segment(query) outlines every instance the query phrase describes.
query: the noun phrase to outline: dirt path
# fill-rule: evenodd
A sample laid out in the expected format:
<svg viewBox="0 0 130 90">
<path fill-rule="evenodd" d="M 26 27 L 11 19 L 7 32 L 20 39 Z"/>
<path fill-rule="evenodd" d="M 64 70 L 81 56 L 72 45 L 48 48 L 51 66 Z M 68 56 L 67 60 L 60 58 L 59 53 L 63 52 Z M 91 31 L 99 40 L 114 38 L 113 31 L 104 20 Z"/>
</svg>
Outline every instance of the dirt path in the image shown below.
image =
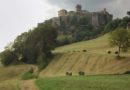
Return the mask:
<svg viewBox="0 0 130 90">
<path fill-rule="evenodd" d="M 34 80 L 25 80 L 21 82 L 21 90 L 39 90 L 37 86 L 35 84 Z"/>
<path fill-rule="evenodd" d="M 39 90 L 37 86 L 36 86 L 34 81 L 36 80 L 32 79 L 30 80 L 25 80 L 21 81 L 20 86 L 21 90 Z M 31 65 L 31 67 L 33 70 L 33 74 L 37 74 L 38 70 L 38 67 L 34 65 Z"/>
</svg>

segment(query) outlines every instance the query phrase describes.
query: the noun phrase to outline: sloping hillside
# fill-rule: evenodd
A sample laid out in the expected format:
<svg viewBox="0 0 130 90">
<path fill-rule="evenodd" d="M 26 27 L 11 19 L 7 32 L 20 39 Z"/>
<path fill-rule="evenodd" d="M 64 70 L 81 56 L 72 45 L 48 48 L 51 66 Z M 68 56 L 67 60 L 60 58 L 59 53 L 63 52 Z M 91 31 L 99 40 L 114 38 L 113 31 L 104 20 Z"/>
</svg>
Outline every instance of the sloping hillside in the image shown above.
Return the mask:
<svg viewBox="0 0 130 90">
<path fill-rule="evenodd" d="M 109 36 L 107 35 L 103 35 L 105 36 L 99 37 L 99 38 L 88 41 L 81 42 L 68 45 L 56 48 L 54 51 L 55 56 L 51 63 L 42 71 L 40 75 L 41 77 L 48 76 L 56 76 L 65 75 L 66 72 L 69 71 L 76 75 L 79 71 L 83 71 L 87 74 L 116 74 L 123 73 L 127 71 L 130 71 L 130 57 L 129 52 L 127 53 L 122 53 L 122 56 L 126 56 L 125 57 L 119 60 L 117 59 L 115 54 L 114 53 L 116 50 L 116 48 L 113 48 L 109 46 L 108 38 Z M 108 49 L 109 50 L 113 52 L 110 54 L 107 53 Z M 87 50 L 87 52 L 86 52 L 82 50 Z"/>
<path fill-rule="evenodd" d="M 18 86 L 20 75 L 26 71 L 32 66 L 30 65 L 13 65 L 15 66 L 10 66 L 6 67 L 0 66 L 0 90 L 19 90 L 19 84 Z"/>
</svg>

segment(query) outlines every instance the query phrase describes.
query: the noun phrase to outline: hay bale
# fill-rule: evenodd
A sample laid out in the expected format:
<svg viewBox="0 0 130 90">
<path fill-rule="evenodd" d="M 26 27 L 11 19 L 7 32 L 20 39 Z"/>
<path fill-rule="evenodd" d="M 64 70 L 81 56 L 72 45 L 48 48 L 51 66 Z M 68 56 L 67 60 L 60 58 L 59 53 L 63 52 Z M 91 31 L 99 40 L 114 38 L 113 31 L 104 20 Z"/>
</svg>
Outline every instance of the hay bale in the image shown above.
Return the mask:
<svg viewBox="0 0 130 90">
<path fill-rule="evenodd" d="M 87 52 L 87 50 L 83 50 L 83 52 Z"/>
<path fill-rule="evenodd" d="M 72 76 L 72 72 L 66 72 L 66 76 Z"/>
<path fill-rule="evenodd" d="M 80 71 L 77 73 L 81 76 L 84 76 L 86 74 L 84 73 L 86 72 Z"/>
<path fill-rule="evenodd" d="M 115 50 L 115 54 L 118 54 L 120 52 L 116 51 Z"/>
<path fill-rule="evenodd" d="M 111 51 L 107 51 L 108 54 L 111 54 Z"/>
</svg>

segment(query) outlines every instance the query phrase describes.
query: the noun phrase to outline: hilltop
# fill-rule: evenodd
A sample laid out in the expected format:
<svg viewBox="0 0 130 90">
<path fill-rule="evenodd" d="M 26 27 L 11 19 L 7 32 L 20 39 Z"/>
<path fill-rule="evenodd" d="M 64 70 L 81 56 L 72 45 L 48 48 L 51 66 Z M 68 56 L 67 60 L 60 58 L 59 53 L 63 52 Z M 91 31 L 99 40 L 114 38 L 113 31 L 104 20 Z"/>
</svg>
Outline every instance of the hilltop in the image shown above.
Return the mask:
<svg viewBox="0 0 130 90">
<path fill-rule="evenodd" d="M 55 54 L 54 58 L 48 66 L 41 72 L 40 76 L 43 77 L 48 76 L 64 76 L 67 71 L 73 72 L 74 75 L 77 75 L 79 71 L 83 71 L 88 75 L 106 74 L 122 74 L 126 72 L 126 71 L 130 71 L 130 57 L 129 52 L 127 53 L 122 53 L 122 56 L 125 56 L 125 58 L 118 60 L 114 52 L 117 50 L 116 47 L 110 47 L 108 40 L 109 35 L 107 33 L 106 35 L 99 37 L 99 38 L 87 41 L 84 41 L 68 45 L 67 45 L 60 47 L 56 48 L 53 52 Z M 107 53 L 108 49 L 109 50 L 113 53 L 109 54 Z M 88 52 L 83 52 L 83 50 L 85 50 Z"/>
</svg>

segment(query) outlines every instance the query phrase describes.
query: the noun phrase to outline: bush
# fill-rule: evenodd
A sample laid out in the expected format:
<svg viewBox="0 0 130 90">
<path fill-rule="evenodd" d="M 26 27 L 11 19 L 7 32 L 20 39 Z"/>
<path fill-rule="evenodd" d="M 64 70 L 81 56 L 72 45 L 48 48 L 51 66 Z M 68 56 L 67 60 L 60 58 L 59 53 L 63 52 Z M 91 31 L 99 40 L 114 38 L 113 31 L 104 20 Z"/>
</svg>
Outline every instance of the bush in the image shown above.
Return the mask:
<svg viewBox="0 0 130 90">
<path fill-rule="evenodd" d="M 29 73 L 33 73 L 34 71 L 32 67 L 28 70 Z"/>
<path fill-rule="evenodd" d="M 16 63 L 18 62 L 17 57 L 17 56 L 14 52 L 9 50 L 6 50 L 1 53 L 0 54 L 1 63 L 5 66 L 7 66 L 11 64 Z"/>
<path fill-rule="evenodd" d="M 47 65 L 48 63 L 46 57 L 44 53 L 43 53 L 40 55 L 39 56 L 37 59 L 37 62 L 39 70 L 40 70 L 44 69 Z"/>
<path fill-rule="evenodd" d="M 66 76 L 72 76 L 72 72 L 66 72 Z"/>
<path fill-rule="evenodd" d="M 34 79 L 32 78 L 37 78 L 37 75 L 33 75 L 33 69 L 32 68 L 30 69 L 21 75 L 21 79 L 23 80 Z"/>
<path fill-rule="evenodd" d="M 85 72 L 81 71 L 79 71 L 79 75 L 81 76 L 84 76 L 85 74 Z"/>
</svg>

